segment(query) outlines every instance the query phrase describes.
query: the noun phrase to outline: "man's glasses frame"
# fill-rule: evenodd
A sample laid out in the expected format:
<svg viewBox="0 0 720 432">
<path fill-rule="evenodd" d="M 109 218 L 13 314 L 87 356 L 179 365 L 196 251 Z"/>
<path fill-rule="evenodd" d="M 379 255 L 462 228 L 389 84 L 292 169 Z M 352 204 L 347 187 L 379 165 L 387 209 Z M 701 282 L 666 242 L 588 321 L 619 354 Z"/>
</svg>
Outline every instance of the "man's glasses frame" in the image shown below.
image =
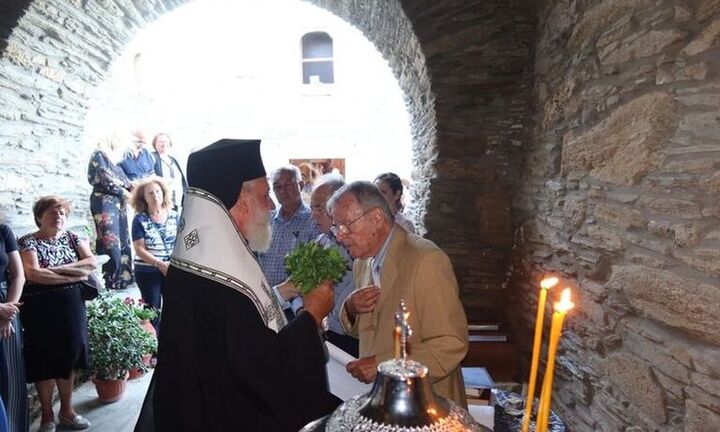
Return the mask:
<svg viewBox="0 0 720 432">
<path fill-rule="evenodd" d="M 377 207 L 372 208 L 365 211 L 360 215 L 356 218 L 349 222 L 341 224 L 332 224 L 330 227 L 331 232 L 336 236 L 340 233 L 347 234 L 352 234 L 351 226 Z"/>
</svg>

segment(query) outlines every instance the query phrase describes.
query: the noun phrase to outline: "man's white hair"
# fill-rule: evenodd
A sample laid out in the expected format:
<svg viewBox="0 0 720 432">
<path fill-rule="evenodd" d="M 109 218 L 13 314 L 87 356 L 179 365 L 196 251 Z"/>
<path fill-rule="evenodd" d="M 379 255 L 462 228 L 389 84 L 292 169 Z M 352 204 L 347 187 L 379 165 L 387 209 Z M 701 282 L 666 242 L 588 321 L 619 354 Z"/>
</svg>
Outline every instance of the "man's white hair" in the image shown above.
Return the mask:
<svg viewBox="0 0 720 432">
<path fill-rule="evenodd" d="M 342 175 L 338 173 L 331 172 L 331 173 L 324 174 L 315 180 L 313 189 L 316 189 L 322 186 L 329 188 L 332 193 L 344 186 L 345 182 Z"/>
<path fill-rule="evenodd" d="M 275 182 L 282 173 L 288 172 L 292 174 L 295 181 L 299 183 L 302 179 L 301 173 L 298 167 L 294 165 L 288 165 L 282 166 L 277 168 L 272 171 L 270 176 L 271 182 Z"/>
</svg>

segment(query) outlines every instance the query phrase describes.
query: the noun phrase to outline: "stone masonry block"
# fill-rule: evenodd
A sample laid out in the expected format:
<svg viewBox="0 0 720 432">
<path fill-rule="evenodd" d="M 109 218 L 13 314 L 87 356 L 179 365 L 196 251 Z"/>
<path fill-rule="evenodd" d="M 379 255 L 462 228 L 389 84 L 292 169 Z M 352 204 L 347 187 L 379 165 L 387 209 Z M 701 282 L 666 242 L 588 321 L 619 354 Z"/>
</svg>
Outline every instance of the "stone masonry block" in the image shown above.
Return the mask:
<svg viewBox="0 0 720 432">
<path fill-rule="evenodd" d="M 641 212 L 635 209 L 626 206 L 608 203 L 598 203 L 595 208 L 595 216 L 597 219 L 602 220 L 615 226 L 626 229 L 631 228 L 639 228 L 645 225 L 645 220 Z"/>
<path fill-rule="evenodd" d="M 634 9 L 640 8 L 652 3 L 650 0 L 611 0 L 601 2 L 596 6 L 585 13 L 580 21 L 575 27 L 571 36 L 568 42 L 568 47 L 572 49 L 577 49 L 587 40 L 592 38 L 603 31 L 608 25 L 619 20 L 622 16 L 627 15 L 632 13 Z"/>
<path fill-rule="evenodd" d="M 562 173 L 587 172 L 593 177 L 606 182 L 622 185 L 634 185 L 646 174 L 658 166 L 662 159 L 660 152 L 671 132 L 675 129 L 677 122 L 672 97 L 666 93 L 656 92 L 641 96 L 619 107 L 604 120 L 589 130 L 565 134 L 562 153 Z"/>
<path fill-rule="evenodd" d="M 614 267 L 609 283 L 612 289 L 625 293 L 628 301 L 638 312 L 654 319 L 670 327 L 682 330 L 700 340 L 720 345 L 720 333 L 706 331 L 712 328 L 720 328 L 720 292 L 716 286 L 687 278 L 666 270 L 660 270 L 634 265 L 619 265 Z"/>
<path fill-rule="evenodd" d="M 617 46 L 610 45 L 600 54 L 601 62 L 605 65 L 609 65 L 627 62 L 631 60 L 647 57 L 663 52 L 670 45 L 686 38 L 688 33 L 674 29 L 668 30 L 652 30 L 640 35 L 634 35 L 627 39 Z"/>
<path fill-rule="evenodd" d="M 645 363 L 633 356 L 625 354 L 618 354 L 606 359 L 605 370 L 610 380 L 629 400 L 633 404 L 641 407 L 644 412 L 660 423 L 664 423 L 666 418 L 664 394 L 662 388 L 658 385 L 649 368 Z"/>
<path fill-rule="evenodd" d="M 702 31 L 698 37 L 693 40 L 682 50 L 681 54 L 687 56 L 693 56 L 703 52 L 719 44 L 720 42 L 720 19 L 717 19 L 710 24 Z"/>
<path fill-rule="evenodd" d="M 720 14 L 720 0 L 701 0 L 698 5 L 696 11 L 696 18 L 698 21 L 702 21 L 715 15 Z"/>
<path fill-rule="evenodd" d="M 686 404 L 685 427 L 684 432 L 717 432 L 720 425 L 720 413 L 709 410 L 697 404 L 691 400 L 687 400 Z"/>
</svg>

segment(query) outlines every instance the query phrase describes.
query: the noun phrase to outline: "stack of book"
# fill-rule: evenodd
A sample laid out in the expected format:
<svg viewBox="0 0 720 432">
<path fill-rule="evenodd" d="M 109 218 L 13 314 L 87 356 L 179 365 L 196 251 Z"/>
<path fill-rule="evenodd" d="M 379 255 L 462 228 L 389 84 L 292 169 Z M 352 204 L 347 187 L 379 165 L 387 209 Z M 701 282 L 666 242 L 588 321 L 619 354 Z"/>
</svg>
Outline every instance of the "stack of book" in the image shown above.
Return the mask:
<svg viewBox="0 0 720 432">
<path fill-rule="evenodd" d="M 508 341 L 507 334 L 499 331 L 499 324 L 495 323 L 484 323 L 480 324 L 468 324 L 469 338 L 469 342 L 504 342 Z"/>
<path fill-rule="evenodd" d="M 495 383 L 487 371 L 485 367 L 463 367 L 462 371 L 468 405 L 490 405 L 492 390 L 496 387 Z"/>
</svg>

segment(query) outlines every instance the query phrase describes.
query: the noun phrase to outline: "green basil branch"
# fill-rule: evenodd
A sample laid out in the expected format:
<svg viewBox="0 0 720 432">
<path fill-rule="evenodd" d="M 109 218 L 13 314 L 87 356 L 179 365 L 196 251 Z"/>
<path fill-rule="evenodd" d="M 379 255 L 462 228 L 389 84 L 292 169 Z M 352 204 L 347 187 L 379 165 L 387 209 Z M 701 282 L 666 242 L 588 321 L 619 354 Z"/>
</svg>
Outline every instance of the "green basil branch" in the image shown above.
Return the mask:
<svg viewBox="0 0 720 432">
<path fill-rule="evenodd" d="M 285 256 L 285 268 L 291 280 L 302 294 L 307 294 L 323 282 L 329 279 L 335 281 L 339 281 L 348 269 L 344 259 L 336 247 L 325 248 L 313 240 L 306 243 L 302 243 Z"/>
</svg>

